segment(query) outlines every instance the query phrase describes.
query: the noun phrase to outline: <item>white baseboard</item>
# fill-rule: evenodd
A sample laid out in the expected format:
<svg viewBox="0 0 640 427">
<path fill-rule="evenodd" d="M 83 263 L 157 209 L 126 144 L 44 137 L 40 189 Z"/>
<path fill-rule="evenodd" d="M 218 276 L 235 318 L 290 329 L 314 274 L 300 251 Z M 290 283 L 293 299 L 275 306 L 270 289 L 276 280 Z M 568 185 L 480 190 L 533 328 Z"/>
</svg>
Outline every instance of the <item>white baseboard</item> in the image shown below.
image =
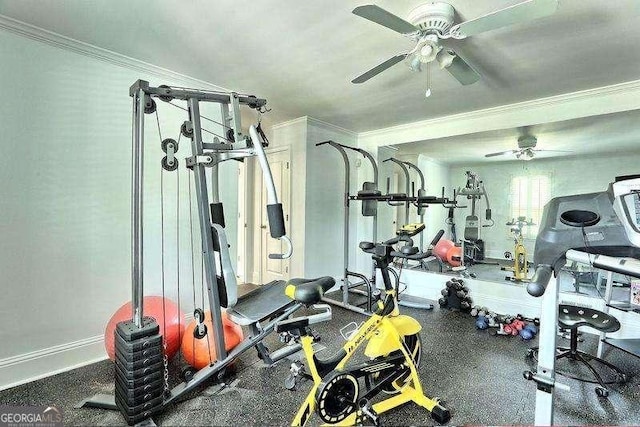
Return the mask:
<svg viewBox="0 0 640 427">
<path fill-rule="evenodd" d="M 95 336 L 76 341 L 5 358 L 0 360 L 0 391 L 87 365 L 107 359 L 104 343 L 103 335 Z"/>
<path fill-rule="evenodd" d="M 76 341 L 0 359 L 0 391 L 88 365 L 108 359 L 104 344 L 104 338 L 102 334 Z M 193 319 L 193 312 L 185 313 L 185 324 L 189 324 Z"/>
</svg>

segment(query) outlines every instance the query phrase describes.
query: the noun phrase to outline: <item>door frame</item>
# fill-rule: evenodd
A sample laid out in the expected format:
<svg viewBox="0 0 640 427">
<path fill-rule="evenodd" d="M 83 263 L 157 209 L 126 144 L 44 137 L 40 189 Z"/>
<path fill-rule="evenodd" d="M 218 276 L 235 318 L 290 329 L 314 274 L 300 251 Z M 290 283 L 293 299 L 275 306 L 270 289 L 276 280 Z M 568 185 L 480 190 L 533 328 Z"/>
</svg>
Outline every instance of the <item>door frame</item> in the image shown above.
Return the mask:
<svg viewBox="0 0 640 427">
<path fill-rule="evenodd" d="M 239 172 L 239 186 L 244 190 L 239 193 L 238 206 L 244 206 L 245 213 L 239 212 L 239 218 L 243 224 L 242 232 L 238 233 L 238 251 L 244 258 L 242 276 L 242 281 L 254 283 L 258 285 L 262 285 L 262 254 L 256 253 L 261 251 L 260 235 L 256 234 L 261 218 L 259 209 L 264 210 L 265 206 L 256 206 L 255 200 L 261 200 L 262 184 L 256 188 L 256 183 L 259 166 L 255 157 L 249 162 L 243 162 L 240 166 L 244 173 Z M 291 215 L 291 145 L 287 145 L 265 148 L 266 155 L 282 152 L 287 152 L 288 170 L 288 178 L 289 182 L 287 196 L 289 203 L 289 219 L 287 223 L 287 232 L 290 233 Z M 253 268 L 249 268 L 248 259 L 259 260 L 258 268 L 255 262 L 250 263 Z M 249 228 L 251 232 L 251 238 L 249 238 Z M 283 197 L 278 194 L 279 200 Z M 256 193 L 260 193 L 258 199 Z M 256 238 L 258 242 L 256 247 Z"/>
</svg>

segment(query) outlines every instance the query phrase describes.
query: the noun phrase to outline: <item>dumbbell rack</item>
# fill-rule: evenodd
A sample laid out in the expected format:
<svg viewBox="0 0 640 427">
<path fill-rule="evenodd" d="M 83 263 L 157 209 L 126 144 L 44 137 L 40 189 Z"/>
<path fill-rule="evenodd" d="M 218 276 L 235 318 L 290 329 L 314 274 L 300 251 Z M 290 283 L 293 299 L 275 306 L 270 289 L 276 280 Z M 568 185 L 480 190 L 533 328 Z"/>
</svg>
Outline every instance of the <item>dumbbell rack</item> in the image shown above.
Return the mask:
<svg viewBox="0 0 640 427">
<path fill-rule="evenodd" d="M 473 301 L 469 295 L 469 289 L 464 284 L 464 280 L 457 278 L 447 281 L 446 287 L 441 290 L 442 296 L 439 300 L 439 304 L 441 308 L 446 308 L 452 310 L 457 310 L 468 313 L 471 309 Z M 457 294 L 462 292 L 462 296 Z"/>
</svg>

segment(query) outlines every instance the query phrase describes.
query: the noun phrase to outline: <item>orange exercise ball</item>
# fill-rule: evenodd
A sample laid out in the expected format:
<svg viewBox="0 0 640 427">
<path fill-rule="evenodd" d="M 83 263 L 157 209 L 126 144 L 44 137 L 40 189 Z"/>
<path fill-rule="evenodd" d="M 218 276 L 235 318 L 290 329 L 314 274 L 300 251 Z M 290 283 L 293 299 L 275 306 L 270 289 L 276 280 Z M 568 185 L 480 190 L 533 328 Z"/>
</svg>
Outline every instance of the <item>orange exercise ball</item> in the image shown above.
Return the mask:
<svg viewBox="0 0 640 427">
<path fill-rule="evenodd" d="M 457 267 L 461 265 L 462 255 L 462 248 L 458 246 L 452 246 L 452 247 L 448 249 L 446 257 L 447 262 L 453 267 Z"/>
<path fill-rule="evenodd" d="M 143 299 L 143 316 L 155 318 L 159 326 L 160 333 L 166 341 L 167 346 L 166 355 L 170 358 L 174 356 L 178 351 L 186 324 L 184 314 L 179 311 L 177 304 L 170 299 L 159 296 L 145 296 Z M 131 302 L 127 302 L 118 309 L 113 315 L 106 326 L 105 333 L 105 347 L 108 355 L 111 360 L 115 360 L 114 335 L 116 325 L 120 322 L 132 319 L 132 306 Z M 163 312 L 165 315 L 163 321 Z"/>
<path fill-rule="evenodd" d="M 440 239 L 433 248 L 432 252 L 436 257 L 442 261 L 447 262 L 447 253 L 451 247 L 454 247 L 455 245 L 453 241 L 446 239 Z"/>
<path fill-rule="evenodd" d="M 215 340 L 211 318 L 211 313 L 207 311 L 205 315 L 204 325 L 206 326 L 206 335 L 201 338 L 195 338 L 194 333 L 197 323 L 195 319 L 187 325 L 182 341 L 181 350 L 183 357 L 188 364 L 197 369 L 200 369 L 208 365 L 217 359 L 215 344 Z M 229 351 L 238 345 L 244 338 L 241 326 L 238 325 L 229 320 L 226 312 L 222 312 L 222 317 L 225 345 L 226 350 Z"/>
</svg>

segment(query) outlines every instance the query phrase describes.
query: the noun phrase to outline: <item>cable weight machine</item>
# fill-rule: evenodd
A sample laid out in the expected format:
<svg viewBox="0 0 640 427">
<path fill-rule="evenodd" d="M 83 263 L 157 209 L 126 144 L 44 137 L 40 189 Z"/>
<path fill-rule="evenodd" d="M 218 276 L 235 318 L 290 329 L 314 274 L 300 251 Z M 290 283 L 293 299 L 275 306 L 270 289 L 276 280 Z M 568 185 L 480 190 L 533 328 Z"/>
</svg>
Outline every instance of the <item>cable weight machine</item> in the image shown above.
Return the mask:
<svg viewBox="0 0 640 427">
<path fill-rule="evenodd" d="M 495 264 L 484 261 L 484 243 L 480 237 L 480 221 L 476 211 L 478 201 L 483 198 L 485 199 L 486 208 L 485 213 L 485 219 L 489 224 L 482 224 L 482 228 L 492 227 L 494 223 L 487 193 L 483 182 L 473 171 L 466 171 L 466 185 L 454 192 L 454 201 L 459 196 L 464 196 L 471 201 L 471 213 L 465 217 L 465 222 L 463 248 L 464 257 L 472 263 Z"/>
<path fill-rule="evenodd" d="M 82 402 L 80 406 L 119 410 L 128 424 L 152 423 L 151 417 L 212 379 L 220 378 L 226 368 L 244 352 L 254 347 L 262 361 L 270 365 L 300 350 L 301 346 L 282 335 L 281 340 L 290 344 L 270 353 L 263 343 L 263 339 L 273 332 L 276 324 L 289 318 L 305 305 L 289 298 L 285 293 L 286 281 L 276 281 L 266 284 L 243 296 L 238 296 L 236 277 L 233 271 L 225 229 L 223 207 L 218 194 L 218 166 L 221 162 L 256 157 L 262 170 L 267 192 L 267 211 L 271 237 L 283 242 L 283 253 L 269 254 L 271 259 L 286 259 L 292 255 L 291 242 L 286 234 L 284 218 L 264 149 L 269 144 L 258 125 L 250 125 L 248 135 L 242 133 L 240 107 L 247 107 L 261 113 L 266 111 L 266 100 L 230 92 L 218 92 L 165 86 L 151 87 L 147 81 L 138 80 L 131 87 L 129 93 L 133 100 L 132 167 L 132 284 L 132 319 L 117 324 L 115 333 L 115 395 L 98 394 Z M 193 339 L 205 339 L 215 350 L 214 357 L 209 348 L 209 364 L 185 377 L 184 381 L 170 388 L 167 357 L 162 355 L 167 340 L 159 332 L 159 320 L 144 316 L 143 307 L 144 284 L 143 261 L 144 228 L 143 224 L 145 128 L 145 115 L 155 113 L 160 134 L 160 123 L 156 107 L 156 99 L 188 112 L 188 120 L 182 124 L 177 141 L 160 137 L 162 151 L 166 154 L 161 161 L 161 205 L 163 198 L 162 177 L 167 172 L 175 172 L 178 179 L 179 160 L 176 155 L 181 136 L 190 139 L 191 155 L 183 161 L 189 178 L 190 222 L 191 216 L 191 181 L 195 184 L 195 201 L 200 233 L 202 264 L 202 307 L 196 307 L 195 269 L 192 255 L 194 316 L 197 324 L 193 331 Z M 226 307 L 226 316 L 235 324 L 249 328 L 250 334 L 229 352 L 225 349 L 221 309 Z M 325 304 L 316 304 L 317 313 L 302 318 L 311 325 L 331 318 L 331 308 Z M 216 121 L 199 114 L 202 102 L 219 104 L 222 120 Z M 223 127 L 224 132 L 217 134 L 202 127 L 201 120 L 209 120 Z M 162 234 L 162 290 L 164 298 L 164 217 L 162 204 L 161 212 Z M 213 320 L 208 328 L 203 323 L 205 298 Z M 213 142 L 203 141 L 203 132 L 214 135 Z M 213 195 L 211 204 L 207 193 L 210 182 Z M 179 283 L 180 271 L 178 267 L 178 304 L 181 300 Z M 186 101 L 186 109 L 172 101 Z M 178 237 L 177 261 L 180 259 L 180 241 Z M 298 282 L 310 282 L 299 278 Z"/>
</svg>

